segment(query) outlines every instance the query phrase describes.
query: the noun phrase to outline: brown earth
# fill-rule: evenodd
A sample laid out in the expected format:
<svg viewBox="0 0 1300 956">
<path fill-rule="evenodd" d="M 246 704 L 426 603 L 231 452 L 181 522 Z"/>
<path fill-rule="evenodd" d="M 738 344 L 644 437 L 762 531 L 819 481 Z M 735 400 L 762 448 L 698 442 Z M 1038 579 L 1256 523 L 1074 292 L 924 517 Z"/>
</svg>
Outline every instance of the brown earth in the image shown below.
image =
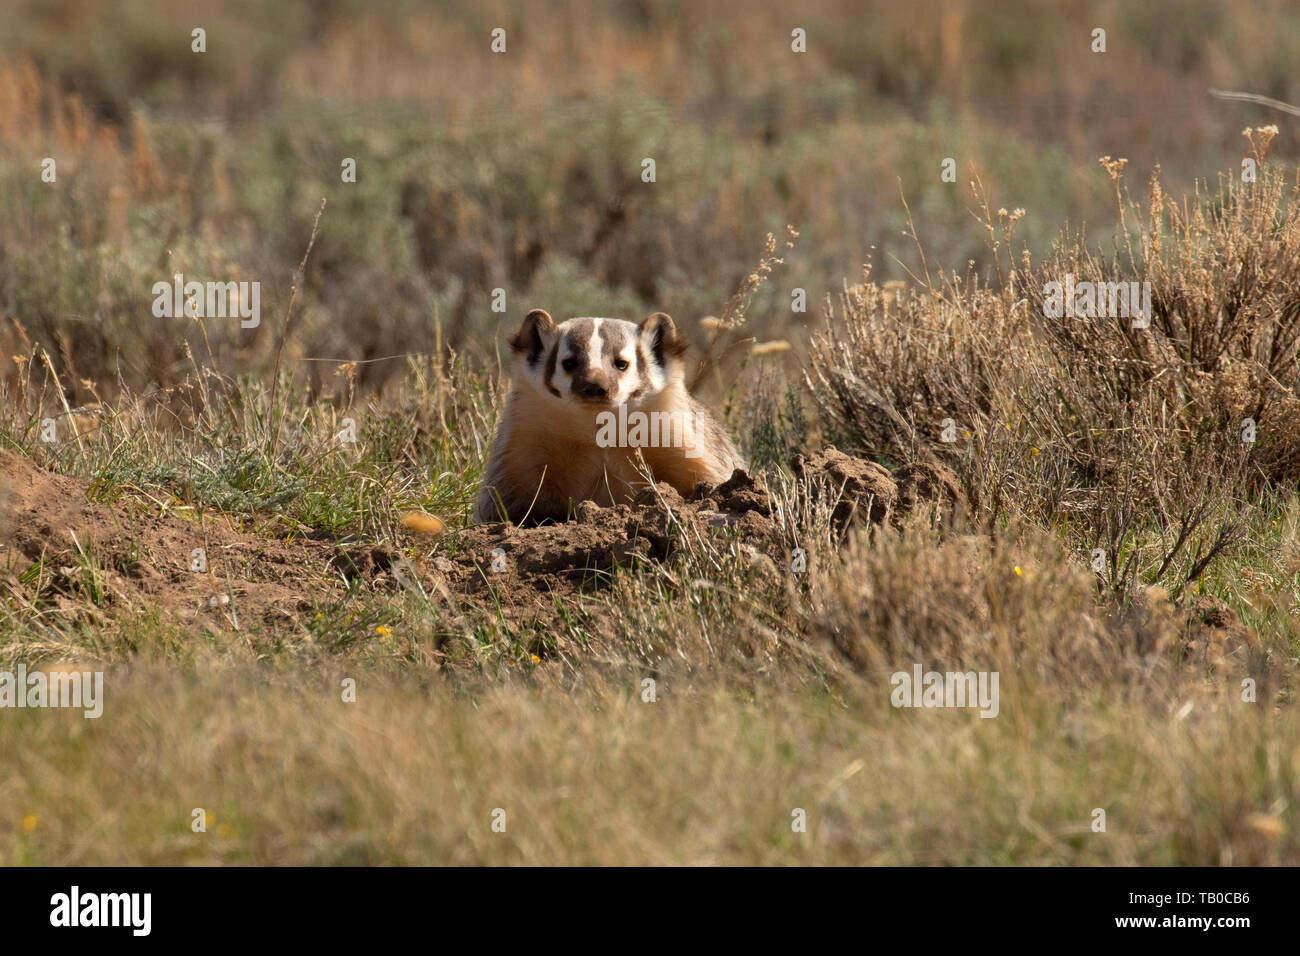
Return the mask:
<svg viewBox="0 0 1300 956">
<path fill-rule="evenodd" d="M 201 619 L 219 627 L 251 617 L 292 619 L 337 596 L 355 577 L 380 590 L 417 579 L 427 591 L 454 593 L 489 606 L 545 608 L 549 595 L 601 588 L 615 570 L 670 558 L 685 536 L 733 534 L 756 556 L 787 551 L 772 519 L 774 503 L 763 481 L 739 470 L 721 486 L 699 485 L 686 501 L 666 484 L 644 491 L 634 503 L 606 509 L 584 501 L 571 522 L 533 527 L 489 523 L 448 533 L 430 553 L 408 559 L 420 550 L 381 544 L 363 545 L 299 538 L 291 540 L 243 531 L 229 519 L 147 496 L 125 495 L 114 501 L 96 500 L 93 481 L 50 473 L 12 451 L 0 451 L 0 580 L 21 598 L 36 601 L 38 592 L 62 614 L 95 616 L 99 610 L 161 608 L 188 620 Z M 868 515 L 877 522 L 898 505 L 897 489 L 885 468 L 828 449 L 796 462 L 796 474 L 812 480 L 813 493 L 836 495 L 836 518 L 845 524 Z M 195 569 L 195 549 L 203 549 L 205 569 Z"/>
<path fill-rule="evenodd" d="M 496 522 L 449 532 L 432 548 L 350 544 L 299 537 L 291 540 L 243 531 L 226 518 L 144 496 L 125 495 L 112 502 L 95 500 L 93 481 L 53 474 L 14 452 L 0 450 L 0 586 L 20 601 L 48 602 L 63 620 L 95 619 L 111 611 L 140 612 L 154 608 L 217 630 L 254 619 L 291 624 L 321 604 L 338 598 L 356 579 L 372 589 L 391 590 L 416 582 L 428 594 L 521 617 L 552 615 L 552 597 L 604 588 L 613 573 L 648 561 L 668 563 L 684 540 L 729 534 L 773 575 L 779 572 L 772 556 L 789 550 L 773 517 L 776 505 L 762 479 L 738 470 L 722 486 L 699 485 L 687 500 L 665 483 L 644 491 L 633 504 L 606 508 L 584 501 L 571 522 L 530 527 Z M 861 520 L 898 520 L 931 502 L 949 517 L 968 511 L 956 476 L 942 464 L 912 464 L 894 472 L 828 447 L 791 463 L 811 500 L 823 498 L 841 528 Z M 1255 639 L 1225 603 L 1204 595 L 1188 602 L 1178 615 L 1187 652 L 1216 660 Z M 192 570 L 195 549 L 203 548 L 206 570 Z"/>
<path fill-rule="evenodd" d="M 876 463 L 847 456 L 830 445 L 810 456 L 797 455 L 792 464 L 796 477 L 809 481 L 813 498 L 829 495 L 832 502 L 832 516 L 837 526 L 844 528 L 864 516 L 874 523 L 882 522 L 897 507 L 899 499 L 898 486 L 888 470 Z"/>
<path fill-rule="evenodd" d="M 1220 598 L 1209 594 L 1201 594 L 1192 597 L 1184 603 L 1183 650 L 1188 657 L 1200 663 L 1212 666 L 1220 664 L 1225 657 L 1242 654 L 1259 646 L 1259 639 L 1253 630 L 1245 625 L 1234 610 Z"/>
<path fill-rule="evenodd" d="M 143 498 L 125 497 L 111 503 L 91 499 L 92 481 L 52 474 L 12 451 L 0 450 L 0 583 L 18 597 L 35 601 L 39 593 L 48 596 L 64 620 L 97 616 L 98 608 L 137 612 L 158 606 L 187 620 L 204 619 L 218 626 L 235 621 L 232 615 L 291 618 L 311 608 L 311 593 L 335 590 L 340 585 L 324 573 L 326 545 L 301 540 L 290 542 L 239 532 L 226 519 Z M 202 564 L 196 561 L 195 549 L 203 549 Z"/>
</svg>

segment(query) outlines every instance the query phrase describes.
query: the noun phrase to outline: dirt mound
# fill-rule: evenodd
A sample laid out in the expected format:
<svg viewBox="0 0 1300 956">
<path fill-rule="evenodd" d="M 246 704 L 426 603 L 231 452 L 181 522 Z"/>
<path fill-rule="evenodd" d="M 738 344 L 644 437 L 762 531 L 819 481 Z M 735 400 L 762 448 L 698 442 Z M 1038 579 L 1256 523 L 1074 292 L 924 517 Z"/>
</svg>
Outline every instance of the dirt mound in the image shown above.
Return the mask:
<svg viewBox="0 0 1300 956">
<path fill-rule="evenodd" d="M 968 517 L 969 511 L 960 480 L 952 469 L 942 463 L 930 461 L 921 461 L 903 467 L 895 471 L 892 476 L 898 490 L 898 505 L 901 512 L 912 512 L 919 506 L 934 504 L 938 506 L 941 515 L 947 520 Z"/>
<path fill-rule="evenodd" d="M 604 587 L 615 572 L 649 561 L 668 562 L 683 542 L 723 533 L 739 541 L 756 559 L 787 550 L 775 519 L 777 503 L 763 479 L 738 470 L 721 485 L 700 484 L 686 500 L 665 483 L 644 490 L 632 503 L 606 508 L 583 501 L 570 522 L 530 527 L 497 522 L 446 533 L 432 553 L 411 559 L 408 539 L 392 544 L 351 544 L 298 538 L 290 542 L 235 530 L 225 518 L 201 515 L 192 508 L 128 495 L 110 503 L 92 500 L 92 482 L 51 474 L 12 452 L 0 452 L 0 576 L 21 595 L 94 615 L 96 608 L 156 606 L 223 627 L 251 617 L 295 617 L 340 593 L 351 580 L 386 591 L 417 581 L 426 592 L 461 596 L 483 606 L 545 611 L 554 595 Z M 826 499 L 841 526 L 865 518 L 877 522 L 929 499 L 961 500 L 955 475 L 913 467 L 893 476 L 880 465 L 848 456 L 831 447 L 794 461 L 795 474 L 807 480 L 809 493 Z"/>
<path fill-rule="evenodd" d="M 311 573 L 312 558 L 323 549 L 319 544 L 299 541 L 291 543 L 237 532 L 221 520 L 197 515 L 192 509 L 127 496 L 110 504 L 90 499 L 90 481 L 51 474 L 14 452 L 0 450 L 0 582 L 20 600 L 48 602 L 71 617 L 96 616 L 97 609 L 143 610 L 157 605 L 186 619 L 206 620 L 223 627 L 246 615 L 291 617 L 311 607 L 310 597 L 337 586 L 323 573 L 325 563 L 316 561 L 317 573 Z"/>
<path fill-rule="evenodd" d="M 1257 647 L 1258 637 L 1226 602 L 1214 595 L 1202 594 L 1193 597 L 1184 604 L 1185 624 L 1182 636 L 1184 652 L 1192 659 L 1211 665 L 1219 664 L 1225 657 L 1242 653 L 1243 649 Z"/>
<path fill-rule="evenodd" d="M 481 524 L 452 536 L 447 576 L 458 589 L 473 593 L 491 588 L 518 596 L 517 586 L 549 592 L 600 587 L 617 569 L 630 569 L 647 560 L 667 561 L 676 551 L 684 536 L 706 535 L 709 529 L 728 529 L 745 541 L 764 542 L 773 539 L 776 530 L 770 518 L 772 502 L 762 481 L 737 470 L 725 484 L 715 487 L 700 484 L 686 501 L 666 482 L 643 491 L 633 503 L 603 508 L 592 502 L 580 502 L 572 522 L 523 528 L 507 523 Z"/>
<path fill-rule="evenodd" d="M 764 480 L 737 469 L 727 481 L 715 487 L 701 482 L 685 500 L 667 483 L 643 491 L 632 504 L 603 508 L 590 501 L 579 504 L 573 521 L 537 527 L 518 527 L 507 522 L 477 526 L 451 536 L 450 558 L 440 568 L 456 589 L 471 593 L 490 590 L 506 603 L 528 600 L 529 592 L 599 588 L 613 573 L 647 560 L 668 561 L 683 541 L 719 531 L 734 535 L 756 559 L 788 550 L 773 519 L 777 505 Z M 806 479 L 810 495 L 827 498 L 836 522 L 843 527 L 864 518 L 877 523 L 889 516 L 902 519 L 913 506 L 937 499 L 950 511 L 965 510 L 965 500 L 955 474 L 940 464 L 899 470 L 908 493 L 900 494 L 900 484 L 884 467 L 826 448 L 811 456 L 798 456 L 792 464 L 797 478 Z"/>
<path fill-rule="evenodd" d="M 834 496 L 833 517 L 838 526 L 842 527 L 865 515 L 874 523 L 880 523 L 898 505 L 899 487 L 887 469 L 876 463 L 855 458 L 838 451 L 833 445 L 828 447 L 810 456 L 797 455 L 791 464 L 795 475 L 800 478 L 813 480 L 814 494 Z"/>
<path fill-rule="evenodd" d="M 701 501 L 713 510 L 719 510 L 736 514 L 742 514 L 753 511 L 765 516 L 770 516 L 772 512 L 772 500 L 765 487 L 754 480 L 743 470 L 736 469 L 730 479 L 713 489 L 703 483 L 697 486 L 692 496 L 692 501 Z"/>
</svg>

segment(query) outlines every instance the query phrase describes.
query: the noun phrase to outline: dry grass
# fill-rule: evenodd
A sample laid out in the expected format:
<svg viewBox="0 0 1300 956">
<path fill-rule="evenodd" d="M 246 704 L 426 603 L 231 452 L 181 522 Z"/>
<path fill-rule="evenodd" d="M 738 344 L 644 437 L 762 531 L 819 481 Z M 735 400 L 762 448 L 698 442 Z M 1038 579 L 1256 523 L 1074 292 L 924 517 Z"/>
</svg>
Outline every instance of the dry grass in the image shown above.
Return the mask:
<svg viewBox="0 0 1300 956">
<path fill-rule="evenodd" d="M 870 31 L 843 31 L 847 3 L 809 9 L 810 55 L 788 57 L 788 13 L 763 2 L 738 19 L 709 4 L 534 7 L 388 4 L 230 22 L 212 5 L 207 73 L 158 37 L 189 29 L 166 4 L 138 4 L 118 46 L 73 49 L 48 31 L 100 28 L 114 5 L 91 2 L 1 39 L 0 203 L 0 446 L 85 483 L 90 504 L 220 523 L 304 554 L 303 607 L 288 615 L 183 617 L 140 591 L 125 605 L 112 591 L 146 552 L 127 523 L 124 568 L 93 542 L 0 568 L 0 665 L 64 663 L 107 671 L 104 717 L 8 710 L 0 722 L 0 861 L 8 863 L 458 863 L 1295 864 L 1300 862 L 1300 725 L 1293 700 L 1300 671 L 1300 454 L 1294 426 L 1300 382 L 1300 211 L 1292 132 L 1247 131 L 1260 180 L 1244 185 L 1235 166 L 1212 189 L 1193 180 L 1237 148 L 1206 106 L 1140 116 L 1216 86 L 1266 89 L 1294 102 L 1291 12 L 1262 1 L 1220 33 L 1169 28 L 1190 18 L 1125 10 L 1111 39 L 1130 71 L 1088 61 L 1060 71 L 1084 25 L 1045 1 L 989 18 L 962 3 L 876 9 Z M 498 589 L 463 593 L 305 565 L 314 548 L 373 548 L 434 567 L 458 547 L 502 395 L 495 323 L 512 324 L 524 300 L 563 315 L 672 312 L 700 349 L 699 375 L 776 499 L 769 553 L 728 534 L 684 538 L 669 560 L 643 562 L 526 607 Z M 893 466 L 937 461 L 953 469 L 971 508 L 842 531 L 822 488 L 788 465 L 826 442 Z M 261 330 L 215 321 L 145 321 L 151 284 L 174 273 L 264 282 Z M 1153 323 L 1045 318 L 1044 286 L 1064 276 L 1152 283 Z M 891 708 L 891 673 L 998 671 L 1000 714 Z M 1086 104 L 1127 103 L 1107 141 L 1132 145 L 1130 172 L 1175 154 L 1134 204 L 1120 163 L 1053 159 L 1095 154 Z M 938 184 L 929 159 L 952 152 L 975 180 L 975 229 L 955 188 Z M 510 30 L 510 70 L 474 51 L 498 20 Z M 411 539 L 400 517 L 412 508 L 438 517 L 444 537 Z M 42 155 L 59 157 L 57 190 L 31 175 Z M 638 162 L 659 156 L 660 182 L 642 190 Z M 338 184 L 338 156 L 358 157 L 358 183 Z M 509 291 L 505 318 L 486 309 L 495 287 Z M 791 288 L 806 289 L 809 315 L 790 313 Z M 337 443 L 345 417 L 358 425 L 356 446 Z M 1033 138 L 1063 118 L 1063 143 Z M 41 441 L 42 419 L 58 422 L 59 442 Z M 196 807 L 208 810 L 207 833 L 189 829 Z"/>
<path fill-rule="evenodd" d="M 990 287 L 973 275 L 944 275 L 906 292 L 868 282 L 847 288 L 827 330 L 814 339 L 807 382 L 813 397 L 840 443 L 902 461 L 936 458 L 956 466 L 984 525 L 1024 517 L 1061 530 L 1083 553 L 1105 552 L 1107 585 L 1121 594 L 1141 581 L 1168 585 L 1175 597 L 1216 558 L 1244 542 L 1243 502 L 1271 489 L 1295 487 L 1297 453 L 1291 419 L 1297 398 L 1300 325 L 1300 209 L 1293 175 L 1283 168 L 1263 164 L 1258 182 L 1242 185 L 1225 176 L 1218 194 L 1194 196 L 1185 207 L 1167 202 L 1159 180 L 1152 179 L 1147 217 L 1122 197 L 1119 162 L 1108 164 L 1121 214 L 1112 256 L 1091 251 L 1080 238 L 1064 236 L 1051 256 L 1035 267 L 1027 248 L 1013 268 L 999 254 L 1011 246 L 1015 214 L 983 212 L 998 281 Z M 1150 328 L 1135 328 L 1131 318 L 1051 318 L 1045 301 L 1050 282 L 1065 283 L 1067 274 L 1077 281 L 1151 283 Z M 1254 425 L 1252 442 L 1243 439 L 1247 418 Z"/>
<path fill-rule="evenodd" d="M 1004 691 L 1000 717 L 987 721 L 965 712 L 891 710 L 880 693 L 846 708 L 828 700 L 772 690 L 751 703 L 705 686 L 644 704 L 637 680 L 574 690 L 546 676 L 464 694 L 359 674 L 357 704 L 341 703 L 339 685 L 349 666 L 305 680 L 268 679 L 260 670 L 222 668 L 219 682 L 140 665 L 113 674 L 110 716 L 96 723 L 50 713 L 17 715 L 0 744 L 11 781 L 0 797 L 0 856 L 6 863 L 503 864 L 1295 864 L 1299 848 L 1290 819 L 1300 785 L 1300 750 L 1294 709 L 1275 715 L 1211 690 L 1158 700 L 1099 691 L 1064 700 L 1040 682 Z M 1089 829 L 1095 808 L 1107 810 L 1106 833 Z M 206 833 L 189 829 L 195 807 L 207 812 Z M 796 807 L 807 811 L 807 833 L 791 831 Z M 495 809 L 506 810 L 506 833 L 491 830 Z"/>
</svg>

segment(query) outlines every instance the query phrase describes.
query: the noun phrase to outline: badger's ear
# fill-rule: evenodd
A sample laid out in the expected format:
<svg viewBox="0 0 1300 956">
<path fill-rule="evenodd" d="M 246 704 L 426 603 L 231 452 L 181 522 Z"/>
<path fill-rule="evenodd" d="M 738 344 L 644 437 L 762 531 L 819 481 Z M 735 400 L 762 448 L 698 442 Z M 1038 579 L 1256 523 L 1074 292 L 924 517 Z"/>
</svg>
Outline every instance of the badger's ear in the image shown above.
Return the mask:
<svg viewBox="0 0 1300 956">
<path fill-rule="evenodd" d="M 547 311 L 536 309 L 527 313 L 519 329 L 509 342 L 513 351 L 524 356 L 531 366 L 539 362 L 543 353 L 550 344 L 550 340 L 557 329 L 556 324 Z"/>
<path fill-rule="evenodd" d="M 687 344 L 679 339 L 673 320 L 665 313 L 657 312 L 648 316 L 640 325 L 638 337 L 642 347 L 647 355 L 660 367 L 667 368 L 672 360 L 684 354 L 687 349 Z"/>
</svg>

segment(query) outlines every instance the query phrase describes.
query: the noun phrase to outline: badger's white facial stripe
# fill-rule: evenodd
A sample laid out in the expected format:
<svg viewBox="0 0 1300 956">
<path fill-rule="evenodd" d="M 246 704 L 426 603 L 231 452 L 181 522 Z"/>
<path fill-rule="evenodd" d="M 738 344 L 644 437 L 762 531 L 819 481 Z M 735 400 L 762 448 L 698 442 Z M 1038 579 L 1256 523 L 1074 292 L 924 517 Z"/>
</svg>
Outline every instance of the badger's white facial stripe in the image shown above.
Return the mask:
<svg viewBox="0 0 1300 956">
<path fill-rule="evenodd" d="M 603 340 L 601 334 L 601 327 L 603 320 L 595 317 L 592 321 L 592 329 L 587 351 L 592 365 L 599 365 L 603 355 Z"/>
</svg>

